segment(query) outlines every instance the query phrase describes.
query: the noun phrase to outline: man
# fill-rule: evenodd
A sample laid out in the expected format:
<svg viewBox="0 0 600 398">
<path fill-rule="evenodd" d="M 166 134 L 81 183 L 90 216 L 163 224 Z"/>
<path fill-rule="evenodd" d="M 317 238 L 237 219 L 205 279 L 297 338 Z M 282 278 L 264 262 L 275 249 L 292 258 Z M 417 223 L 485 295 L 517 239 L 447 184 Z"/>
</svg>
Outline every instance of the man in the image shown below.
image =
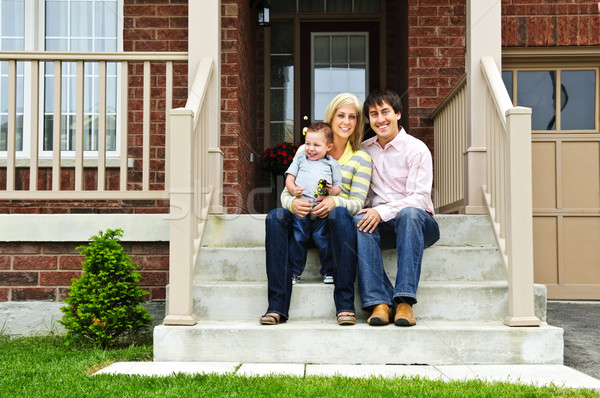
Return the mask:
<svg viewBox="0 0 600 398">
<path fill-rule="evenodd" d="M 401 99 L 397 94 L 388 90 L 377 90 L 368 95 L 363 107 L 369 118 L 370 126 L 377 135 L 365 141 L 362 146 L 371 154 L 373 167 L 366 208 L 358 212 L 354 220 L 357 226 L 358 282 L 363 309 L 373 311 L 367 322 L 373 326 L 383 326 L 393 321 L 397 326 L 412 326 L 417 324 L 411 306 L 417 302 L 416 295 L 420 275 L 423 250 L 439 240 L 439 228 L 433 217 L 434 212 L 431 197 L 433 174 L 431 153 L 423 142 L 407 134 L 399 124 L 401 116 Z M 381 249 L 397 247 L 397 274 L 394 287 L 386 274 L 382 260 Z"/>
</svg>

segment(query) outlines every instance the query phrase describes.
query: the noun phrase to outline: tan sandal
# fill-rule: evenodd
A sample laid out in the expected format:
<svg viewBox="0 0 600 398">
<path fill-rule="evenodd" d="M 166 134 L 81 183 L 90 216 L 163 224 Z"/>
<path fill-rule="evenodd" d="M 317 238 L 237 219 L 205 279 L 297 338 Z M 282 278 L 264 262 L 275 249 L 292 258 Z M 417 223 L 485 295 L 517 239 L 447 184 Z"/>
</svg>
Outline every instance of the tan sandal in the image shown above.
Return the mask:
<svg viewBox="0 0 600 398">
<path fill-rule="evenodd" d="M 337 319 L 338 325 L 345 326 L 355 325 L 356 321 L 356 317 L 355 314 L 349 313 L 342 313 L 338 314 Z"/>
<path fill-rule="evenodd" d="M 259 322 L 263 325 L 277 325 L 280 323 L 284 323 L 285 319 L 282 320 L 280 315 L 279 314 L 271 313 L 267 313 L 260 318 Z"/>
</svg>

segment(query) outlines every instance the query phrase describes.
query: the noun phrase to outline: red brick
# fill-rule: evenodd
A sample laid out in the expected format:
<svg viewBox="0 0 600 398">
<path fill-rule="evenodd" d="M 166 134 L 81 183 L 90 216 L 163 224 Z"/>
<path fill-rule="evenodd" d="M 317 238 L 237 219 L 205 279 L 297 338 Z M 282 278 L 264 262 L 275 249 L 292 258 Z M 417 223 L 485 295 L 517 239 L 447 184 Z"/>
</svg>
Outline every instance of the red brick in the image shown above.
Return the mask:
<svg viewBox="0 0 600 398">
<path fill-rule="evenodd" d="M 141 271 L 142 279 L 140 283 L 141 286 L 166 286 L 168 277 L 168 273 L 164 272 L 156 271 L 158 272 Z"/>
<path fill-rule="evenodd" d="M 85 242 L 55 242 L 49 243 L 50 242 L 41 244 L 42 252 L 45 254 L 75 254 L 80 252 L 75 248 L 79 246 L 87 243 Z"/>
<path fill-rule="evenodd" d="M 10 269 L 11 261 L 11 257 L 9 256 L 0 256 L 0 270 L 6 270 Z"/>
<path fill-rule="evenodd" d="M 149 242 L 147 243 L 136 243 L 133 247 L 133 251 L 132 249 L 133 254 L 138 255 L 146 254 L 147 255 L 169 255 L 169 242 Z"/>
<path fill-rule="evenodd" d="M 152 300 L 165 300 L 166 298 L 166 288 L 158 287 L 152 287 L 148 289 L 143 289 L 149 291 L 149 299 Z"/>
<path fill-rule="evenodd" d="M 0 252 L 4 254 L 37 254 L 41 252 L 41 248 L 40 245 L 32 243 L 20 243 L 0 242 Z"/>
<path fill-rule="evenodd" d="M 187 7 L 183 7 L 180 5 L 158 5 L 156 8 L 156 14 L 160 16 L 186 16 L 188 15 L 188 11 Z"/>
<path fill-rule="evenodd" d="M 44 270 L 57 269 L 57 256 L 15 256 L 13 262 L 13 269 L 18 270 Z"/>
<path fill-rule="evenodd" d="M 72 278 L 79 278 L 82 273 L 74 271 L 59 271 L 55 272 L 40 272 L 40 280 L 39 284 L 42 286 L 72 286 Z"/>
<path fill-rule="evenodd" d="M 12 288 L 12 301 L 55 301 L 57 296 L 56 293 L 57 293 L 55 288 Z"/>
<path fill-rule="evenodd" d="M 8 301 L 9 289 L 7 288 L 0 288 L 0 302 L 3 302 Z"/>
<path fill-rule="evenodd" d="M 82 263 L 86 258 L 83 256 L 60 256 L 59 261 L 59 269 L 64 270 L 82 270 Z"/>
<path fill-rule="evenodd" d="M 143 269 L 148 270 L 169 270 L 169 256 L 148 256 L 144 264 Z"/>
<path fill-rule="evenodd" d="M 123 7 L 123 11 L 124 15 L 140 15 L 149 16 L 156 15 L 156 5 L 137 5 L 125 4 Z"/>
</svg>

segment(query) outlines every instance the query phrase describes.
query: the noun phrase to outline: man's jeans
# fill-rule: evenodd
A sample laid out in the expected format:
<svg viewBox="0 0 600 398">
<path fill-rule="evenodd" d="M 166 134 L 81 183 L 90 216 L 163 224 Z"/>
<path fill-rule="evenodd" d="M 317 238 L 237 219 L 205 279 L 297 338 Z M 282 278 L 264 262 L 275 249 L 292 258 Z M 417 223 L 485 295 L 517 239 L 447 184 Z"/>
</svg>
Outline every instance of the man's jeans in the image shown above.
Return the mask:
<svg viewBox="0 0 600 398">
<path fill-rule="evenodd" d="M 289 259 L 289 242 L 293 229 L 293 214 L 286 209 L 278 208 L 269 212 L 266 219 L 266 234 L 265 238 L 266 260 L 266 268 L 268 283 L 268 306 L 267 313 L 276 313 L 288 320 L 288 315 L 292 290 L 292 274 Z M 336 313 L 345 312 L 354 312 L 354 283 L 356 276 L 356 229 L 350 214 L 345 208 L 336 207 L 329 213 L 328 222 L 331 236 L 330 241 L 334 262 L 334 299 L 336 307 Z"/>
<path fill-rule="evenodd" d="M 357 231 L 358 279 L 359 291 L 361 296 L 363 309 L 367 309 L 379 304 L 387 304 L 391 306 L 401 301 L 403 297 L 411 297 L 416 303 L 416 296 L 421 270 L 421 263 L 424 248 L 431 246 L 439 239 L 439 228 L 437 223 L 431 215 L 423 210 L 412 207 L 408 207 L 401 210 L 395 219 L 380 223 L 373 233 Z M 397 273 L 395 285 L 392 285 L 385 271 L 380 250 L 394 247 L 397 251 Z M 355 226 L 365 214 L 353 217 Z"/>
<path fill-rule="evenodd" d="M 305 268 L 307 257 L 308 248 L 313 246 L 312 243 L 318 248 L 321 265 L 321 275 L 333 275 L 333 261 L 331 256 L 330 237 L 327 218 L 323 219 L 310 215 L 303 217 L 293 215 L 293 233 L 289 243 L 289 261 L 291 265 L 292 274 L 301 275 Z"/>
</svg>

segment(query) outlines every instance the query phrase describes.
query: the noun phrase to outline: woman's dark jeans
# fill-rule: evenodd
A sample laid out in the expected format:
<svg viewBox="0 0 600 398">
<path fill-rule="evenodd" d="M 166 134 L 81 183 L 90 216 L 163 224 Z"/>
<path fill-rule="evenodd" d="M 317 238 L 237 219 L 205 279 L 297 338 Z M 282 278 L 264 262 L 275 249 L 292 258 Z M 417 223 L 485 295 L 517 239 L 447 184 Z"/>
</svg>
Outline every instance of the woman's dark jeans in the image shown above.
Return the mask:
<svg viewBox="0 0 600 398">
<path fill-rule="evenodd" d="M 292 274 L 291 267 L 288 257 L 289 240 L 293 231 L 293 214 L 286 209 L 278 208 L 269 212 L 266 218 L 266 233 L 265 238 L 266 260 L 266 268 L 268 283 L 268 306 L 267 313 L 277 313 L 285 319 L 289 318 L 289 309 L 292 290 Z M 344 208 L 336 207 L 329 213 L 328 220 L 334 264 L 334 300 L 336 307 L 336 313 L 345 312 L 354 312 L 354 283 L 356 276 L 356 230 L 352 220 L 352 215 Z"/>
</svg>

